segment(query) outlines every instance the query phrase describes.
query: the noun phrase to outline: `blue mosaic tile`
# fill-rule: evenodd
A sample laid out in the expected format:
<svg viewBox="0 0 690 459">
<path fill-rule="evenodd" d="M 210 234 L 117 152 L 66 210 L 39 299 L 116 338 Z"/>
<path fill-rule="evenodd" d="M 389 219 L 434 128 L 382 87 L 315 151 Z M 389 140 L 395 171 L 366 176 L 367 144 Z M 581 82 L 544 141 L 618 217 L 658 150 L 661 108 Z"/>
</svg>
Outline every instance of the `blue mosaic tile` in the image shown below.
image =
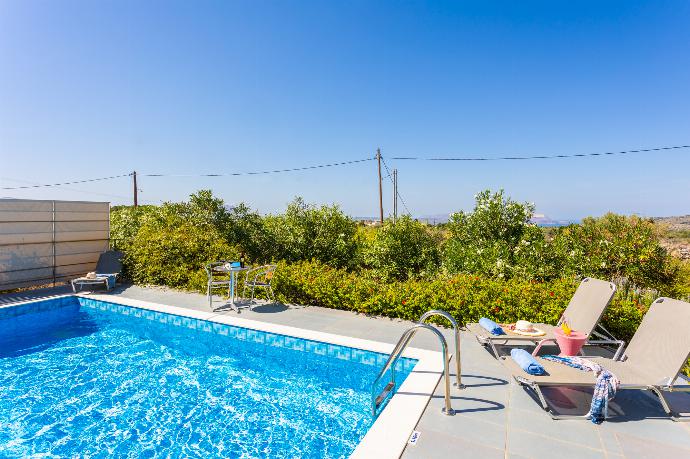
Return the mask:
<svg viewBox="0 0 690 459">
<path fill-rule="evenodd" d="M 240 340 L 246 341 L 247 339 L 247 332 L 250 330 L 246 329 L 233 327 L 231 328 L 234 328 L 234 333 L 233 337 Z"/>
<path fill-rule="evenodd" d="M 82 297 L 67 296 L 63 297 L 27 303 L 13 307 L 9 306 L 0 308 L 0 319 L 41 311 L 46 311 L 69 306 L 77 306 L 121 314 L 175 326 L 188 328 L 241 340 L 254 342 L 273 347 L 283 347 L 320 356 L 326 356 L 343 360 L 348 360 L 368 366 L 382 366 L 388 360 L 388 355 L 342 346 L 238 327 L 144 309 Z M 403 358 L 396 363 L 396 371 L 402 371 L 407 372 L 413 369 L 417 361 L 413 359 Z"/>
<path fill-rule="evenodd" d="M 376 359 L 375 361 L 375 365 L 379 366 L 383 366 L 386 362 L 388 358 L 388 355 L 380 354 L 374 354 Z"/>
<path fill-rule="evenodd" d="M 346 347 L 334 345 L 328 345 L 328 356 L 333 357 L 343 360 L 352 360 L 351 355 L 351 349 Z"/>
<path fill-rule="evenodd" d="M 250 329 L 248 329 L 246 333 L 247 341 L 251 341 L 259 343 L 263 343 L 266 333 Z"/>
<path fill-rule="evenodd" d="M 266 344 L 270 346 L 277 347 L 284 347 L 284 336 L 280 335 L 272 334 L 268 334 L 266 335 L 265 344 Z"/>
<path fill-rule="evenodd" d="M 295 338 L 290 338 L 294 340 L 291 347 L 294 351 L 295 350 L 302 352 L 306 352 L 306 348 L 308 341 Z"/>
<path fill-rule="evenodd" d="M 228 334 L 228 328 L 226 325 L 218 323 L 212 323 L 212 332 L 219 335 L 227 336 Z"/>
<path fill-rule="evenodd" d="M 313 351 L 315 353 L 319 355 L 327 355 L 328 351 L 328 344 L 324 343 L 316 342 L 315 345 L 316 345 Z"/>
</svg>

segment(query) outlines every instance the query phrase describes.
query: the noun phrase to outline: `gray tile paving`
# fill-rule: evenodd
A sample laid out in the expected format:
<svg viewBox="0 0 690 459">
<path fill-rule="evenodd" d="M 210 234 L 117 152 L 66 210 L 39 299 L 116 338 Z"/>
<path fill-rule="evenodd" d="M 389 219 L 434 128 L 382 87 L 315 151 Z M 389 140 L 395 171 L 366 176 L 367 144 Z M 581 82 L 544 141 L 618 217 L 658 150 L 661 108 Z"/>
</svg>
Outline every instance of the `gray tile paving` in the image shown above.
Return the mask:
<svg viewBox="0 0 690 459">
<path fill-rule="evenodd" d="M 521 430 L 513 429 L 509 429 L 507 444 L 506 448 L 509 454 L 517 454 L 525 457 L 534 458 L 544 458 L 573 459 L 606 458 L 606 452 L 601 448 L 591 448 L 581 443 L 566 442 L 547 435 L 526 432 Z"/>
<path fill-rule="evenodd" d="M 452 405 L 459 413 L 450 417 L 442 414 L 443 398 L 442 384 L 438 386 L 416 428 L 422 435 L 415 446 L 407 446 L 403 458 L 553 458 L 680 458 L 690 457 L 690 423 L 675 423 L 667 417 L 653 395 L 630 391 L 620 391 L 610 408 L 613 418 L 599 426 L 580 420 L 554 421 L 539 406 L 529 391 L 511 381 L 501 364 L 470 335 L 462 333 L 462 345 L 464 390 L 452 389 Z M 307 306 L 260 305 L 251 310 L 243 310 L 239 315 L 245 318 L 391 343 L 397 341 L 410 322 L 384 318 L 374 318 L 350 312 Z M 117 289 L 113 295 L 208 311 L 208 300 L 201 295 L 160 288 L 125 286 Z M 563 413 L 587 413 L 591 391 L 567 390 L 551 391 L 549 396 Z M 0 296 L 0 304 L 64 293 L 68 289 L 55 289 Z M 431 334 L 417 333 L 412 345 L 424 349 L 438 350 L 438 343 Z M 685 412 L 690 409 L 690 394 L 673 394 L 672 400 L 678 410 Z M 452 331 L 444 329 L 443 334 L 452 344 Z M 238 313 L 227 309 L 218 313 L 234 315 Z M 219 306 L 223 303 L 218 299 L 214 306 Z"/>
<path fill-rule="evenodd" d="M 645 440 L 629 435 L 618 433 L 616 437 L 620 444 L 624 457 L 631 459 L 643 459 L 672 458 L 677 459 L 690 457 L 690 449 L 685 449 L 681 448 L 661 442 L 652 440 Z"/>
<path fill-rule="evenodd" d="M 505 453 L 503 449 L 484 445 L 473 441 L 466 437 L 462 438 L 430 430 L 423 433 L 416 446 L 410 446 L 406 449 L 404 458 L 412 458 L 427 459 L 431 457 L 436 457 L 451 458 L 464 457 L 494 459 L 504 459 Z"/>
</svg>

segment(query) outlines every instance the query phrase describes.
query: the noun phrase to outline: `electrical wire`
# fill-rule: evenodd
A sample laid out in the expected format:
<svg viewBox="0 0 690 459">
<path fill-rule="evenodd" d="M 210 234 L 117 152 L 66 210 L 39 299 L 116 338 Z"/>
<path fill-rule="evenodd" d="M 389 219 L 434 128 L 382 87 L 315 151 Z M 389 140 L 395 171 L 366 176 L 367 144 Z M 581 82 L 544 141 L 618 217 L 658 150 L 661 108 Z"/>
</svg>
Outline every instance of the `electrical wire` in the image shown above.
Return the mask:
<svg viewBox="0 0 690 459">
<path fill-rule="evenodd" d="M 614 155 L 624 155 L 636 153 L 683 149 L 690 148 L 690 145 L 681 145 L 679 146 L 672 146 L 640 149 L 611 152 L 588 153 L 580 154 L 569 154 L 549 155 L 527 156 L 484 157 L 452 157 L 448 158 L 438 157 L 391 157 L 392 160 L 412 160 L 435 161 L 491 161 L 514 160 L 531 160 L 550 159 L 573 158 L 590 157 Z"/>
<path fill-rule="evenodd" d="M 453 161 L 490 161 L 513 160 L 531 160 L 590 157 L 613 155 L 623 155 L 636 153 L 683 149 L 690 148 L 690 145 L 682 145 L 678 146 L 672 146 L 608 152 L 577 154 L 526 156 L 484 157 L 456 157 L 452 158 L 432 157 L 390 157 L 393 160 Z M 283 169 L 243 172 L 207 174 L 165 174 L 159 173 L 137 174 L 144 177 L 216 177 L 260 175 L 301 171 L 349 165 L 376 160 L 375 156 L 361 159 L 324 164 Z M 62 187 L 69 185 L 96 182 L 132 176 L 133 172 L 112 176 L 48 184 L 38 184 L 10 187 L 0 187 L 0 190 L 13 190 L 32 189 L 50 187 Z M 400 193 L 396 192 L 406 210 L 410 213 L 408 208 Z M 390 172 L 384 159 L 384 165 L 388 173 L 388 178 L 392 180 Z M 106 194 L 93 192 L 95 194 Z"/>
<path fill-rule="evenodd" d="M 259 171 L 229 173 L 207 174 L 137 174 L 146 177 L 221 177 L 234 176 L 259 175 L 290 172 L 299 171 L 341 166 L 365 162 L 374 160 L 374 157 L 333 163 L 316 165 L 300 167 L 283 169 Z"/>
<path fill-rule="evenodd" d="M 139 173 L 137 176 L 146 177 L 223 177 L 230 176 L 259 175 L 299 171 L 341 166 L 365 162 L 374 160 L 374 157 L 362 159 L 315 165 L 291 168 L 283 169 L 259 171 L 209 174 L 143 174 Z M 12 190 L 27 189 L 47 187 L 60 187 L 66 185 L 94 182 L 114 179 L 124 177 L 130 177 L 134 173 L 127 173 L 113 176 L 57 183 L 47 184 L 40 184 L 12 187 L 0 187 L 0 190 Z"/>
<path fill-rule="evenodd" d="M 67 182 L 48 184 L 38 184 L 21 186 L 13 187 L 0 187 L 0 189 L 5 190 L 12 190 L 29 189 L 47 187 L 59 187 L 67 185 L 86 183 L 109 180 L 124 177 L 132 176 L 132 172 L 127 174 L 124 174 L 113 176 L 97 178 L 90 179 L 78 180 Z"/>
<path fill-rule="evenodd" d="M 68 187 L 62 186 L 57 187 L 63 190 L 70 191 L 81 193 L 90 194 L 122 199 L 129 199 L 129 197 L 108 193 L 98 192 L 94 191 L 90 191 Z M 0 177 L 0 180 L 3 180 L 13 182 L 30 184 L 35 185 L 39 185 L 38 183 L 30 181 L 10 178 L 8 177 Z M 12 197 L 8 199 L 13 199 Z"/>
</svg>

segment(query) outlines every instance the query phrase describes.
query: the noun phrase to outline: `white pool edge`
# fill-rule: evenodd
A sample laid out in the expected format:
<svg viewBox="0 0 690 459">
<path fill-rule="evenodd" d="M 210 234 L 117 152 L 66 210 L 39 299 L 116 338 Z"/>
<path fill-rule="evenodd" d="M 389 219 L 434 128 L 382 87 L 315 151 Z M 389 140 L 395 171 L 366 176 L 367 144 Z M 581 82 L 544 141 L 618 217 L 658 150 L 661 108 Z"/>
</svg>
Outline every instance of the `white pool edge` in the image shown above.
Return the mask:
<svg viewBox="0 0 690 459">
<path fill-rule="evenodd" d="M 422 415 L 443 373 L 443 362 L 441 352 L 431 351 L 414 348 L 407 348 L 402 356 L 417 359 L 418 362 L 358 445 L 350 457 L 356 459 L 377 458 L 375 459 L 400 458 L 414 429 Z M 209 311 L 200 311 L 181 307 L 165 305 L 152 302 L 100 294 L 65 294 L 2 305 L 1 308 L 71 296 L 81 297 L 185 317 L 272 333 L 387 354 L 393 350 L 394 345 L 386 343 L 253 320 Z"/>
</svg>

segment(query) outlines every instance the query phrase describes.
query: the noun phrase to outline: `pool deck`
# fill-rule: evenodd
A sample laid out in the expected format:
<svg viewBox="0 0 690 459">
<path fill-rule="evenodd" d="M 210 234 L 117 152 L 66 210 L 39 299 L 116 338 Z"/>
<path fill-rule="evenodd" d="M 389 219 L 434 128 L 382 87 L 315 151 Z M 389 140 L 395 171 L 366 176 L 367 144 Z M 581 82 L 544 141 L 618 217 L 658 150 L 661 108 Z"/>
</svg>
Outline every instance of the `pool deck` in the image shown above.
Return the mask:
<svg viewBox="0 0 690 459">
<path fill-rule="evenodd" d="M 402 458 L 553 458 L 683 458 L 690 457 L 690 423 L 674 423 L 663 411 L 653 395 L 636 391 L 621 391 L 611 403 L 610 412 L 614 417 L 598 426 L 583 420 L 552 420 L 529 393 L 511 380 L 501 364 L 468 333 L 462 332 L 462 376 L 466 389 L 451 388 L 453 408 L 458 412 L 454 417 L 441 414 L 443 403 L 443 384 L 439 386 L 416 427 L 420 435 L 416 444 L 407 446 Z M 350 312 L 309 306 L 263 304 L 238 314 L 242 318 L 394 344 L 412 322 L 367 316 Z M 207 297 L 202 295 L 159 288 L 144 288 L 136 286 L 123 286 L 116 289 L 111 295 L 209 312 Z M 587 413 L 590 394 L 568 389 L 551 393 L 552 400 L 568 414 Z M 0 296 L 0 305 L 71 292 L 65 287 Z M 422 331 L 415 336 L 412 346 L 423 349 L 439 351 L 439 343 L 433 335 Z M 669 398 L 675 411 L 690 412 L 690 394 L 674 393 Z M 442 330 L 452 350 L 453 340 L 451 330 Z M 238 315 L 234 310 L 224 310 L 223 314 Z"/>
</svg>

